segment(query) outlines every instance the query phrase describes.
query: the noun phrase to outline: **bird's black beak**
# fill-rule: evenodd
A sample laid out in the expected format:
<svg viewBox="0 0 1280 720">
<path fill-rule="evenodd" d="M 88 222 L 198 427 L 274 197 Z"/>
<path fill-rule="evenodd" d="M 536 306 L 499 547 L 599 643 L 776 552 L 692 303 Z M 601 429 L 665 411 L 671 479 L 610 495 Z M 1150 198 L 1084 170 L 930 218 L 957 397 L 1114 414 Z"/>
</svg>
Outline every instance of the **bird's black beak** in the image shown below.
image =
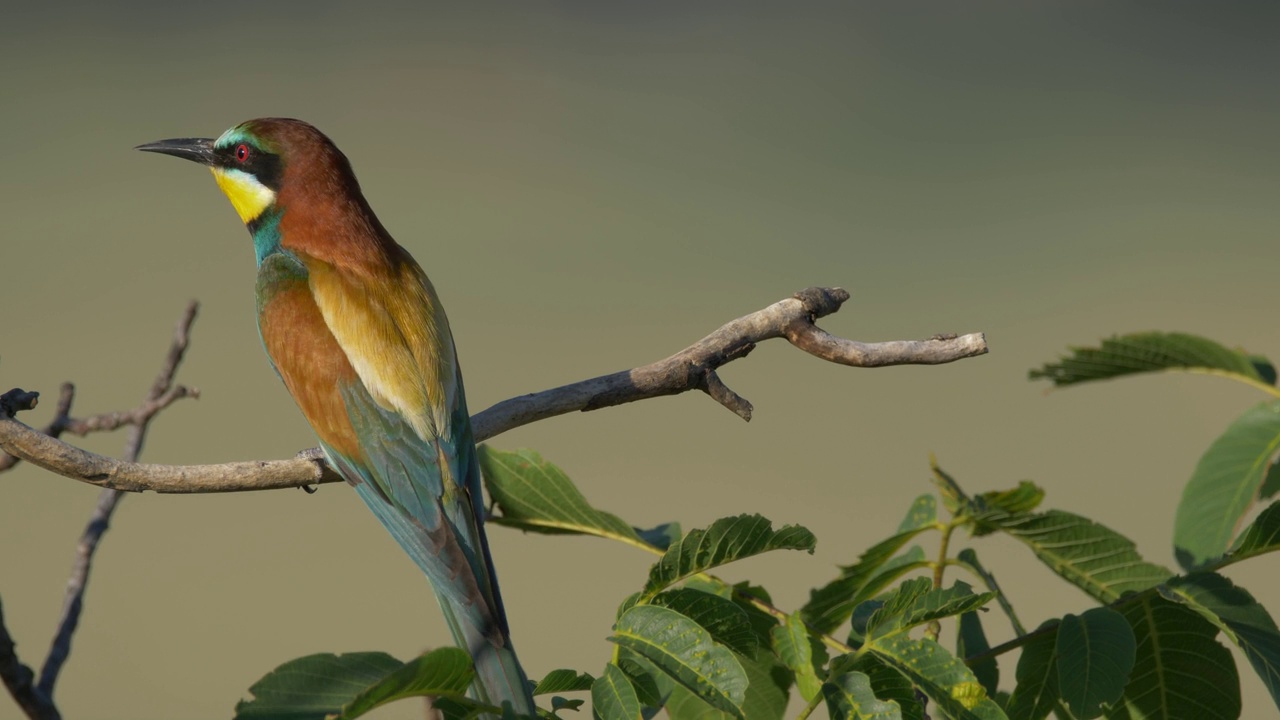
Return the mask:
<svg viewBox="0 0 1280 720">
<path fill-rule="evenodd" d="M 179 138 L 158 141 L 137 146 L 136 150 L 166 154 L 178 157 L 209 166 L 215 165 L 215 161 L 213 148 L 215 140 L 206 138 Z"/>
</svg>

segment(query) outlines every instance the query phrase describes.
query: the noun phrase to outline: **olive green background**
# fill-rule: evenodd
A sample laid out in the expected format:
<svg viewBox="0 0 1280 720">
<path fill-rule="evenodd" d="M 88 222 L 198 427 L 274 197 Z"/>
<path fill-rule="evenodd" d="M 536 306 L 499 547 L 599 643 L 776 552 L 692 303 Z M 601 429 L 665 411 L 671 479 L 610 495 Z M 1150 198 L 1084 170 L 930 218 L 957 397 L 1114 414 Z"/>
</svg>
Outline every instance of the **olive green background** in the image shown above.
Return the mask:
<svg viewBox="0 0 1280 720">
<path fill-rule="evenodd" d="M 525 3 L 487 9 L 403 3 L 9 4 L 0 12 L 0 207 L 6 222 L 0 253 L 0 384 L 44 391 L 49 402 L 22 419 L 43 424 L 63 379 L 78 383 L 77 414 L 132 407 L 149 387 L 185 301 L 203 303 L 181 379 L 204 393 L 163 413 L 149 437 L 144 460 L 181 464 L 286 457 L 315 440 L 264 360 L 254 324 L 250 238 L 202 168 L 130 149 L 161 137 L 210 136 L 256 115 L 298 116 L 319 125 L 349 155 L 381 220 L 427 269 L 449 308 L 475 411 L 508 397 L 663 358 L 725 322 L 812 285 L 843 285 L 854 297 L 824 328 L 860 340 L 919 338 L 938 332 L 986 331 L 992 354 L 948 366 L 858 370 L 825 364 L 775 340 L 722 373 L 757 409 L 748 425 L 698 393 L 546 421 L 496 438 L 497 447 L 534 447 L 564 468 L 594 503 L 644 527 L 675 519 L 692 528 L 729 513 L 754 512 L 814 529 L 819 551 L 751 559 L 723 572 L 769 585 L 780 607 L 793 608 L 869 544 L 893 531 L 914 496 L 928 491 L 929 452 L 974 492 L 1034 479 L 1048 491 L 1046 505 L 1086 514 L 1131 536 L 1148 559 L 1172 566 L 1171 521 L 1180 490 L 1207 444 L 1261 395 L 1215 377 L 1155 376 L 1047 394 L 1025 371 L 1074 345 L 1126 330 L 1183 329 L 1280 358 L 1275 316 L 1280 134 L 1276 13 L 1237 3 L 913 3 L 845 4 Z M 348 488 L 328 485 L 312 497 L 296 491 L 221 496 L 127 497 L 102 545 L 58 700 L 67 718 L 225 718 L 250 684 L 278 663 L 309 652 L 384 649 L 404 658 L 448 640 L 426 583 Z M 650 557 L 597 539 L 525 535 L 496 527 L 491 536 L 517 646 L 531 676 L 562 666 L 599 672 L 616 603 L 643 583 Z M 43 662 L 77 540 L 98 491 L 26 466 L 0 477 L 0 598 L 25 662 Z M 1091 604 L 1011 542 L 989 537 L 976 545 L 1029 625 Z M 1268 556 L 1227 573 L 1280 612 L 1276 560 Z M 1275 716 L 1261 685 L 1241 657 L 1246 718 Z M 122 434 L 74 441 L 99 452 L 119 453 Z M 996 612 L 986 625 L 996 641 L 1010 633 Z M 414 701 L 378 717 L 418 717 Z M 19 714 L 0 697 L 0 719 Z M 1016 661 L 1001 658 L 1007 686 Z"/>
</svg>

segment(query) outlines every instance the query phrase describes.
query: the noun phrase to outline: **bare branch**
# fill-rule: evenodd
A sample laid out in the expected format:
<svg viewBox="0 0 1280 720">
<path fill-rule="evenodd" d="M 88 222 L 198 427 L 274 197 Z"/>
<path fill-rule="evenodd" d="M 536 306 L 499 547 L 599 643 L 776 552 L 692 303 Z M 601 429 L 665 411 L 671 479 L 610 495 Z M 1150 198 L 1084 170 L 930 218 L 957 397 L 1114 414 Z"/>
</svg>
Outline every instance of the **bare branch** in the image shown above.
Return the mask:
<svg viewBox="0 0 1280 720">
<path fill-rule="evenodd" d="M 60 720 L 60 714 L 50 697 L 39 690 L 34 683 L 34 675 L 31 669 L 22 663 L 17 656 L 14 642 L 7 630 L 3 620 L 3 610 L 0 606 L 0 678 L 26 716 L 32 720 Z"/>
<path fill-rule="evenodd" d="M 591 410 L 700 389 L 745 420 L 751 419 L 752 405 L 725 385 L 715 371 L 724 364 L 746 356 L 759 342 L 780 337 L 822 359 L 859 368 L 906 364 L 942 364 L 987 353 L 984 335 L 937 335 L 927 340 L 860 343 L 831 336 L 813 324 L 815 320 L 837 311 L 850 295 L 841 288 L 812 288 L 728 323 L 691 346 L 667 358 L 648 365 L 502 401 L 472 417 L 474 436 L 479 442 L 523 425 L 570 412 Z M 0 412 L 0 449 L 57 473 L 103 487 L 126 491 L 152 491 L 164 493 L 206 493 L 298 487 L 341 481 L 313 448 L 292 459 L 193 466 L 155 465 L 116 460 L 89 453 L 46 436 Z"/>
<path fill-rule="evenodd" d="M 74 420 L 68 417 L 75 390 L 68 384 L 64 384 L 54 425 L 60 430 L 68 430 L 82 435 L 90 431 L 114 429 L 126 425 L 130 426 L 123 457 L 128 463 L 138 460 L 149 423 L 156 414 L 179 398 L 198 396 L 198 392 L 172 382 L 188 345 L 191 326 L 196 316 L 198 304 L 192 301 L 187 307 L 177 327 L 163 366 L 142 404 L 132 411 L 101 415 L 83 420 Z M 120 490 L 106 489 L 100 493 L 98 502 L 77 546 L 76 558 L 68 581 L 60 620 L 36 688 L 39 695 L 51 699 L 60 672 L 70 654 L 71 642 L 83 608 L 83 600 L 95 552 L 123 495 Z"/>
</svg>

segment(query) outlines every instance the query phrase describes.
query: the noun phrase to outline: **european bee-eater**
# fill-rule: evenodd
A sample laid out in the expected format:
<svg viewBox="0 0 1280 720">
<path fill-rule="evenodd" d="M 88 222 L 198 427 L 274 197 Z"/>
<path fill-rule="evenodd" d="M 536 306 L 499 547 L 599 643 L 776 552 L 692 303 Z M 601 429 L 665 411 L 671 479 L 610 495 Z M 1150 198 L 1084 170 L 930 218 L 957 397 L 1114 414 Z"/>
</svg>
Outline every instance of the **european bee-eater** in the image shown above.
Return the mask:
<svg viewBox="0 0 1280 720">
<path fill-rule="evenodd" d="M 478 672 L 473 691 L 478 700 L 497 706 L 509 701 L 517 714 L 535 714 L 528 683 L 515 655 L 483 526 L 485 514 L 478 463 L 455 348 L 441 302 L 422 268 L 386 231 L 366 201 L 347 158 L 317 128 L 296 119 L 263 118 L 236 125 L 216 139 L 173 139 L 142 145 L 136 149 L 176 156 L 208 166 L 252 236 L 258 267 L 256 289 L 259 330 L 270 361 L 317 434 L 328 461 L 348 481 L 430 581 L 456 643 L 471 652 Z"/>
</svg>

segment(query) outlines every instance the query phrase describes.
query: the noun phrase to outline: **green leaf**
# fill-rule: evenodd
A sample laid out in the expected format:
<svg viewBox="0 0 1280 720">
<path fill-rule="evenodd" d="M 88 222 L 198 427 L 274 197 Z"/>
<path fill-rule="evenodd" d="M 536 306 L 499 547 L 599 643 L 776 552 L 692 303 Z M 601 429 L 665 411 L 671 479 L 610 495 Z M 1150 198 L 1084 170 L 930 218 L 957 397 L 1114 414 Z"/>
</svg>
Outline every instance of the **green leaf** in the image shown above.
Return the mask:
<svg viewBox="0 0 1280 720">
<path fill-rule="evenodd" d="M 1092 608 L 1079 616 L 1068 614 L 1062 620 L 1057 632 L 1056 647 L 1059 692 L 1075 718 L 1086 720 L 1100 716 L 1104 708 L 1114 705 L 1122 695 L 1135 660 L 1136 644 L 1133 631 L 1123 615 L 1108 608 Z"/>
<path fill-rule="evenodd" d="M 773 628 L 771 635 L 773 650 L 784 665 L 794 673 L 796 685 L 805 701 L 810 701 L 822 691 L 822 681 L 817 677 L 814 667 L 808 632 L 798 612 L 788 616 L 786 622 Z"/>
<path fill-rule="evenodd" d="M 665 551 L 674 542 L 682 536 L 681 525 L 677 522 L 669 522 L 650 529 L 633 528 L 639 537 L 645 542 L 661 550 Z"/>
<path fill-rule="evenodd" d="M 1201 458 L 1190 480 L 1185 487 L 1176 513 L 1174 537 L 1176 555 L 1180 564 L 1188 570 L 1196 569 L 1223 555 L 1229 547 L 1241 519 L 1256 499 L 1273 457 L 1280 448 L 1280 400 L 1260 404 L 1247 411 L 1230 425 L 1211 445 Z"/>
<path fill-rule="evenodd" d="M 746 673 L 731 651 L 715 643 L 708 632 L 688 618 L 668 608 L 651 605 L 640 605 L 630 609 L 615 623 L 615 635 L 609 638 L 613 642 L 642 656 L 711 705 L 745 720 L 741 710 L 747 683 Z"/>
<path fill-rule="evenodd" d="M 550 672 L 537 683 L 533 695 L 567 692 L 583 691 L 590 690 L 595 680 L 589 673 L 579 673 L 570 669 L 557 669 Z"/>
<path fill-rule="evenodd" d="M 572 710 L 577 711 L 586 702 L 581 699 L 569 699 L 558 696 L 551 697 L 552 715 L 561 710 Z"/>
<path fill-rule="evenodd" d="M 741 515 L 717 520 L 705 530 L 695 529 L 673 544 L 652 568 L 644 592 L 648 598 L 685 578 L 729 562 L 769 551 L 781 549 L 804 550 L 812 553 L 817 541 L 809 530 L 792 524 L 773 531 L 770 521 L 758 515 Z"/>
<path fill-rule="evenodd" d="M 822 685 L 822 689 L 832 720 L 902 720 L 902 712 L 896 703 L 886 702 L 877 698 L 872 688 L 871 679 L 860 671 L 841 675 Z"/>
<path fill-rule="evenodd" d="M 1198 573 L 1175 578 L 1160 588 L 1162 596 L 1185 605 L 1219 628 L 1234 643 L 1240 648 L 1268 689 L 1274 702 L 1280 707 L 1280 631 L 1266 609 L 1256 601 L 1248 591 L 1235 585 L 1228 579 L 1216 573 Z"/>
<path fill-rule="evenodd" d="M 865 674 L 869 677 L 873 691 L 879 699 L 897 704 L 904 720 L 924 720 L 925 716 L 924 708 L 914 686 L 908 678 L 873 655 L 867 655 L 856 664 L 856 670 Z"/>
<path fill-rule="evenodd" d="M 987 652 L 990 647 L 981 622 L 981 614 L 971 610 L 960 615 L 956 643 L 956 655 L 961 658 L 966 658 Z M 993 656 L 974 663 L 969 663 L 970 668 L 989 696 L 995 697 L 999 682 L 999 671 L 997 658 Z"/>
<path fill-rule="evenodd" d="M 1048 620 L 1038 628 L 1035 635 L 1023 645 L 1015 674 L 1016 686 L 1009 700 L 1007 707 L 1010 720 L 1041 720 L 1057 707 L 1060 695 L 1057 650 L 1057 633 L 1059 625 L 1057 620 Z"/>
<path fill-rule="evenodd" d="M 1173 575 L 1168 569 L 1142 560 L 1131 541 L 1106 527 L 1083 517 L 1063 511 L 1052 510 L 1044 513 L 1015 514 L 1001 517 L 995 514 L 983 520 L 1009 535 L 1028 545 L 1040 560 L 1056 573 L 1102 603 L 1111 603 L 1127 592 L 1141 591 L 1156 586 Z"/>
<path fill-rule="evenodd" d="M 236 708 L 236 720 L 295 720 L 322 719 L 334 716 L 349 720 L 391 701 L 414 696 L 448 696 L 465 703 L 465 693 L 475 675 L 466 652 L 455 647 L 441 648 L 406 663 L 402 663 L 383 653 L 318 654 L 296 659 L 280 666 L 249 688 L 255 699 L 240 702 Z"/>
<path fill-rule="evenodd" d="M 1028 512 L 1035 509 L 1043 500 L 1045 492 L 1031 481 L 1022 480 L 1016 488 L 1002 491 L 992 491 L 979 494 L 971 500 L 971 513 L 976 514 L 996 511 L 1010 514 Z"/>
<path fill-rule="evenodd" d="M 1230 554 L 1214 566 L 1220 567 L 1280 549 L 1280 502 L 1276 502 L 1263 511 L 1238 539 Z"/>
<path fill-rule="evenodd" d="M 1134 667 L 1120 703 L 1106 713 L 1106 717 L 1115 720 L 1143 720 L 1149 718 L 1195 718 L 1199 720 L 1237 720 L 1241 711 L 1239 680 L 1231 653 L 1214 639 L 1218 632 L 1217 628 L 1191 610 L 1153 594 L 1144 594 L 1119 607 L 1133 630 L 1137 645 Z"/>
<path fill-rule="evenodd" d="M 641 716 L 641 706 L 635 690 L 624 672 L 615 665 L 609 663 L 600 677 L 594 681 L 591 687 L 592 702 L 595 715 L 603 720 L 639 720 Z"/>
<path fill-rule="evenodd" d="M 652 545 L 640 537 L 632 526 L 613 514 L 593 508 L 560 468 L 544 459 L 534 450 L 501 451 L 482 444 L 478 449 L 479 461 L 490 495 L 502 514 L 489 519 L 494 523 L 545 534 L 585 534 L 617 540 L 634 546 L 649 549 Z"/>
<path fill-rule="evenodd" d="M 1280 461 L 1275 461 L 1270 464 L 1263 481 L 1262 485 L 1259 489 L 1259 499 L 1268 499 L 1280 491 Z"/>
<path fill-rule="evenodd" d="M 1029 372 L 1029 379 L 1048 379 L 1058 387 L 1140 373 L 1164 371 L 1182 371 L 1222 375 L 1264 388 L 1268 385 L 1264 374 L 1268 372 L 1274 378 L 1275 370 L 1264 358 L 1229 349 L 1210 339 L 1183 333 L 1144 332 L 1117 336 L 1102 341 L 1100 348 L 1073 347 L 1071 355 Z"/>
<path fill-rule="evenodd" d="M 652 599 L 652 604 L 669 608 L 685 616 L 708 631 L 715 641 L 733 650 L 749 657 L 754 656 L 758 648 L 757 635 L 752 629 L 746 612 L 731 600 L 692 588 L 681 588 L 662 592 Z"/>
<path fill-rule="evenodd" d="M 895 593 L 885 600 L 885 604 L 870 619 L 867 629 L 868 636 L 880 637 L 938 619 L 975 610 L 994 598 L 994 593 L 975 594 L 967 583 L 956 581 L 950 589 L 934 589 L 930 578 L 916 578 L 901 584 Z"/>
<path fill-rule="evenodd" d="M 651 708 L 659 708 L 665 703 L 677 685 L 673 680 L 642 656 L 623 648 L 619 648 L 616 664 L 627 675 L 636 691 L 639 699 L 643 706 Z"/>
<path fill-rule="evenodd" d="M 922 494 L 915 499 L 898 528 L 899 534 L 914 530 L 922 529 L 932 525 L 937 522 L 937 504 L 936 497 L 931 494 Z"/>
<path fill-rule="evenodd" d="M 982 686 L 967 666 L 934 641 L 927 639 L 913 639 L 905 634 L 897 634 L 892 636 L 869 641 L 866 647 L 880 660 L 907 678 L 937 704 L 948 716 L 957 720 L 1007 720 L 1004 712 L 987 696 Z"/>
<path fill-rule="evenodd" d="M 826 634 L 832 632 L 848 619 L 854 607 L 866 598 L 860 592 L 885 564 L 912 539 L 929 528 L 928 524 L 900 532 L 874 545 L 862 554 L 857 563 L 842 568 L 840 576 L 825 586 L 810 591 L 810 599 L 801 610 L 805 622 L 819 632 Z M 923 551 L 919 551 L 919 560 L 923 562 Z"/>
<path fill-rule="evenodd" d="M 771 652 L 761 648 L 756 659 L 738 656 L 748 679 L 748 685 L 742 709 L 748 720 L 782 720 L 787 706 L 792 679 L 790 672 L 776 661 Z M 733 716 L 710 706 L 680 685 L 676 684 L 666 708 L 672 720 L 731 720 Z"/>
<path fill-rule="evenodd" d="M 989 591 L 996 593 L 996 599 L 1010 621 L 1015 633 L 1019 635 L 1025 634 L 1025 630 L 1012 606 L 1000 588 L 993 574 L 984 567 L 973 549 L 967 547 L 958 554 L 957 558 L 962 565 L 966 567 L 983 580 Z"/>
<path fill-rule="evenodd" d="M 365 690 L 403 666 L 402 662 L 382 652 L 360 652 L 341 655 L 327 654 L 309 655 L 284 663 L 253 684 L 250 689 L 253 699 L 239 702 L 235 711 L 237 720 L 255 718 L 316 718 L 320 720 L 335 713 Z"/>
</svg>

